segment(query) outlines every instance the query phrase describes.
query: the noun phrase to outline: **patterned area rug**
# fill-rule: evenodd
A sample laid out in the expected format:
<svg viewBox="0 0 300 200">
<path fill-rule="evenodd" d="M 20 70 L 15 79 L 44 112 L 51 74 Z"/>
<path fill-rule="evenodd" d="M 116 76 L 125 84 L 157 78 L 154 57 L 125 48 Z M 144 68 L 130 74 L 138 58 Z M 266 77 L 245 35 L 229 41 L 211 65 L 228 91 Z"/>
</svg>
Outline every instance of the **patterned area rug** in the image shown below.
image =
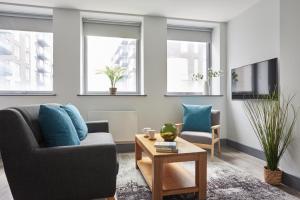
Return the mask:
<svg viewBox="0 0 300 200">
<path fill-rule="evenodd" d="M 208 162 L 208 184 L 207 199 L 210 200 L 283 200 L 299 200 L 277 188 L 267 184 L 229 164 L 219 159 L 215 159 L 215 162 Z M 135 169 L 134 160 L 134 154 L 130 153 L 131 154 L 119 154 L 119 158 L 120 166 L 117 184 L 117 196 L 118 200 L 151 200 L 151 192 L 148 187 L 139 171 Z M 165 197 L 164 200 L 193 200 L 197 198 L 192 194 L 187 195 L 178 195 Z M 193 161 L 188 163 L 183 163 L 182 165 L 193 174 L 194 165 Z"/>
</svg>

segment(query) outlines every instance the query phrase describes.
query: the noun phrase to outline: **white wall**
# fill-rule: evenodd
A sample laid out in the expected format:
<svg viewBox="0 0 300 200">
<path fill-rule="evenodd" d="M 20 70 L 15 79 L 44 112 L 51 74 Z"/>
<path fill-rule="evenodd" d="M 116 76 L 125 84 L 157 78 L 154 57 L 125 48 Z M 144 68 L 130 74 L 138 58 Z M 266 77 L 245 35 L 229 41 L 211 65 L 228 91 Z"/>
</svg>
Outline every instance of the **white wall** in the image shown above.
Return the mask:
<svg viewBox="0 0 300 200">
<path fill-rule="evenodd" d="M 213 70 L 221 70 L 223 75 L 219 77 L 212 79 L 212 94 L 222 94 L 226 95 L 227 88 L 226 85 L 227 70 L 226 65 L 222 64 L 227 62 L 227 56 L 223 56 L 223 55 L 227 55 L 227 23 L 223 23 L 218 26 L 214 27 L 214 29 L 212 33 L 212 39 L 211 50 L 212 58 L 211 63 Z"/>
<path fill-rule="evenodd" d="M 165 17 L 144 17 L 142 29 L 142 44 L 143 48 L 141 57 L 143 58 L 144 72 L 144 84 L 146 97 L 124 96 L 77 96 L 80 92 L 80 69 L 82 61 L 81 50 L 81 29 L 80 12 L 76 10 L 56 9 L 53 11 L 54 17 L 53 25 L 54 39 L 54 88 L 57 96 L 0 96 L 0 108 L 3 108 L 16 105 L 31 104 L 36 104 L 50 102 L 67 103 L 69 102 L 77 105 L 86 120 L 89 111 L 136 111 L 138 118 L 138 129 L 149 126 L 159 130 L 163 123 L 168 122 L 176 122 L 181 121 L 181 103 L 208 104 L 212 104 L 214 108 L 221 110 L 222 136 L 226 138 L 225 107 L 225 97 L 165 97 L 166 87 L 166 81 L 167 45 L 166 40 L 167 36 L 166 21 Z M 220 66 L 226 66 L 226 56 L 225 51 L 226 47 L 222 45 L 219 49 L 215 49 L 220 53 Z M 224 43 L 226 27 L 222 24 L 218 33 L 222 44 Z M 134 138 L 127 138 L 132 141 Z M 225 82 L 226 78 L 221 79 Z"/>
<path fill-rule="evenodd" d="M 229 139 L 257 149 L 261 149 L 254 133 L 245 115 L 243 108 L 243 101 L 231 100 L 231 94 L 230 69 L 271 58 L 278 57 L 280 62 L 279 67 L 280 88 L 282 93 L 286 96 L 296 94 L 295 105 L 300 107 L 300 81 L 299 77 L 300 71 L 300 59 L 299 55 L 300 49 L 300 21 L 298 20 L 300 17 L 300 0 L 263 0 L 245 12 L 228 23 L 228 74 L 227 113 L 229 122 L 228 125 L 228 137 Z M 298 117 L 295 131 L 296 135 L 292 143 L 288 149 L 279 166 L 287 173 L 300 177 L 300 159 L 299 155 L 300 151 L 300 121 Z"/>
<path fill-rule="evenodd" d="M 254 148 L 260 149 L 260 146 L 245 114 L 243 106 L 243 101 L 235 100 L 231 100 L 231 69 L 264 60 L 276 57 L 279 57 L 279 0 L 263 0 L 258 3 L 242 14 L 231 20 L 228 24 L 228 39 L 227 44 L 228 48 L 227 51 L 228 75 L 227 79 L 228 85 L 227 99 L 228 133 L 228 138 L 232 140 Z"/>
<path fill-rule="evenodd" d="M 300 105 L 300 63 L 300 58 L 299 54 L 300 50 L 300 20 L 300 12 L 299 14 L 300 6 L 300 0 L 281 0 L 280 7 L 280 67 L 281 65 L 280 71 L 281 91 L 287 95 L 291 95 L 296 94 L 296 97 L 294 101 L 295 104 L 299 109 Z M 283 159 L 281 163 L 282 168 L 283 168 L 289 173 L 300 177 L 300 144 L 300 116 L 298 116 L 298 120 L 295 129 L 296 135 L 293 141 Z"/>
<path fill-rule="evenodd" d="M 61 97 L 57 97 L 66 101 L 74 94 L 79 94 L 80 90 L 80 79 L 81 57 L 81 38 L 82 26 L 80 12 L 71 10 L 61 9 L 55 9 L 53 13 L 53 49 L 54 83 L 54 91 Z"/>
</svg>

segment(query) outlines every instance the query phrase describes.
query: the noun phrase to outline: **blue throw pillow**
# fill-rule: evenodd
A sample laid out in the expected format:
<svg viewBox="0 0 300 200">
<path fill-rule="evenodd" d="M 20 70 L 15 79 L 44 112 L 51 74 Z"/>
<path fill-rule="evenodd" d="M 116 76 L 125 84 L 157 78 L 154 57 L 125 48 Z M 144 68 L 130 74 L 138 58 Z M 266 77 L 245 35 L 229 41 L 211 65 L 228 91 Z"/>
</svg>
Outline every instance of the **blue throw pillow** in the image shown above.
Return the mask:
<svg viewBox="0 0 300 200">
<path fill-rule="evenodd" d="M 183 123 L 184 123 L 182 131 L 194 131 L 207 132 L 211 132 L 211 112 L 212 106 L 210 105 L 189 105 L 183 104 L 183 112 L 184 110 Z"/>
<path fill-rule="evenodd" d="M 76 130 L 79 138 L 81 140 L 85 139 L 87 135 L 88 131 L 87 125 L 86 124 L 79 111 L 75 106 L 71 104 L 68 104 L 64 106 L 61 106 L 68 114 L 71 119 Z"/>
<path fill-rule="evenodd" d="M 76 130 L 72 122 L 72 121 L 66 111 L 58 106 L 48 105 L 42 105 L 40 106 L 39 117 L 39 122 L 45 142 L 48 147 L 58 146 L 79 145 L 80 143 Z"/>
</svg>

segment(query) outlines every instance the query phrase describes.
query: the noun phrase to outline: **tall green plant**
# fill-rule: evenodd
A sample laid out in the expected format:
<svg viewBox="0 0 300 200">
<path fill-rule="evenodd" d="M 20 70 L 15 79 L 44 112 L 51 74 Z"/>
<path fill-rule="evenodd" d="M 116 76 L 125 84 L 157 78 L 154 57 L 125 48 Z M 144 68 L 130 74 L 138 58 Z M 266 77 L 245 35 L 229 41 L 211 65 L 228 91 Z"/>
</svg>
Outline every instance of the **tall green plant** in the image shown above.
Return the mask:
<svg viewBox="0 0 300 200">
<path fill-rule="evenodd" d="M 275 94 L 269 95 L 266 99 L 256 100 L 249 100 L 245 101 L 245 109 L 249 120 L 257 137 L 264 152 L 266 158 L 267 164 L 267 168 L 274 171 L 274 170 L 278 169 L 279 162 L 291 141 L 292 141 L 293 132 L 297 116 L 297 111 L 292 103 L 293 97 L 286 99 L 283 96 L 280 100 L 275 92 Z"/>
<path fill-rule="evenodd" d="M 102 73 L 106 75 L 109 78 L 111 85 L 112 88 L 115 88 L 117 82 L 124 78 L 125 76 L 126 68 L 118 66 L 106 66 L 105 70 L 97 72 L 100 73 Z"/>
</svg>

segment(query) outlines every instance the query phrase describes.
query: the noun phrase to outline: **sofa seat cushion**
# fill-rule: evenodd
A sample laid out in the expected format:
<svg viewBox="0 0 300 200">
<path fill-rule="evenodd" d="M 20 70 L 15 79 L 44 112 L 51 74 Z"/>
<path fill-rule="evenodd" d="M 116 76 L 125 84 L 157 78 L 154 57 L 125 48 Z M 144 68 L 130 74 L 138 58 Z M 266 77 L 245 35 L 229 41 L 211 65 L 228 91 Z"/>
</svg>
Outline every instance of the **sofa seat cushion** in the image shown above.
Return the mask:
<svg viewBox="0 0 300 200">
<path fill-rule="evenodd" d="M 182 138 L 188 141 L 193 143 L 210 144 L 212 143 L 212 134 L 208 132 L 204 132 L 188 131 L 183 131 L 181 134 L 181 138 Z"/>
<path fill-rule="evenodd" d="M 98 132 L 94 133 L 88 133 L 86 138 L 80 142 L 81 147 L 82 146 L 97 145 L 115 145 L 115 143 L 111 134 L 110 133 L 102 132 Z M 119 164 L 117 160 L 116 167 L 116 175 L 118 174 L 119 166 Z"/>
<path fill-rule="evenodd" d="M 109 133 L 101 132 L 97 132 L 99 133 L 88 133 L 86 138 L 80 142 L 80 145 L 107 145 L 111 144 L 115 145 L 114 141 L 111 134 Z"/>
</svg>

